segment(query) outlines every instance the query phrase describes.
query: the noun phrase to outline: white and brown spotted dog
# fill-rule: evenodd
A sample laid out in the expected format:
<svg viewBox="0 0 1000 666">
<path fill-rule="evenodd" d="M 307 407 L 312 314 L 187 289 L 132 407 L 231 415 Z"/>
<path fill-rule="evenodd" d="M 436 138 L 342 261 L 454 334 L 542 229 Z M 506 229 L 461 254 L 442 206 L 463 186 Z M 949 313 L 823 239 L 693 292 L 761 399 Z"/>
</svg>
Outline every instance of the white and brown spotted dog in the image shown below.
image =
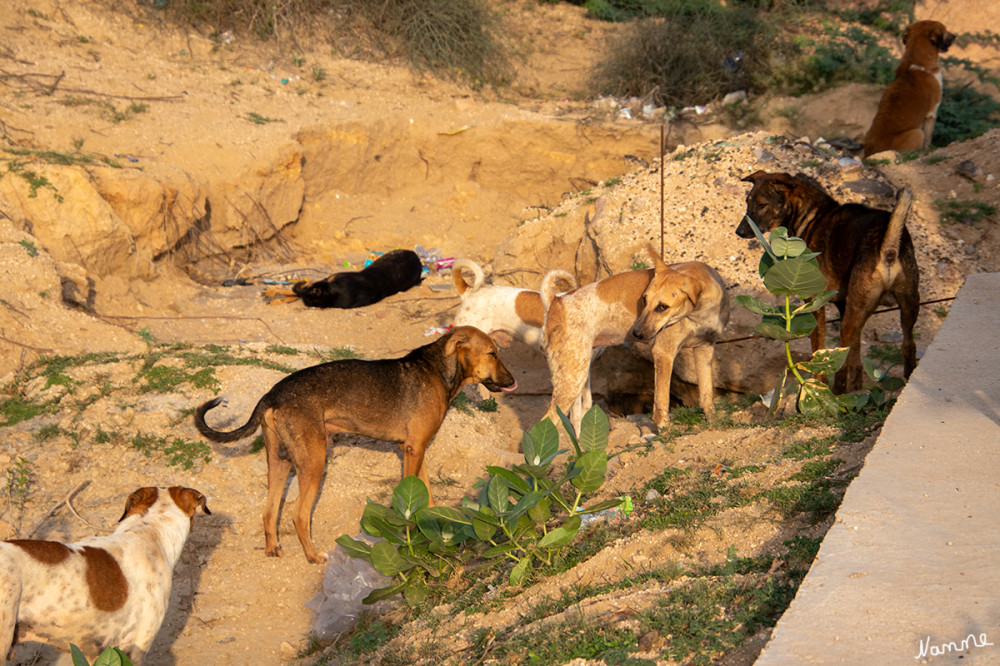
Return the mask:
<svg viewBox="0 0 1000 666">
<path fill-rule="evenodd" d="M 556 406 L 567 414 L 577 431 L 583 414 L 590 406 L 589 375 L 594 348 L 625 343 L 630 336 L 641 341 L 651 342 L 655 376 L 654 408 L 653 419 L 659 427 L 669 423 L 669 400 L 672 369 L 676 355 L 692 353 L 699 383 L 699 404 L 708 416 L 713 415 L 712 367 L 715 343 L 728 321 L 729 305 L 724 284 L 715 270 L 699 261 L 666 265 L 654 249 L 650 248 L 655 268 L 621 273 L 584 286 L 561 296 L 555 296 L 547 275 L 541 293 L 546 310 L 544 347 L 553 382 L 552 401 L 546 416 L 556 422 Z"/>
<path fill-rule="evenodd" d="M 930 145 L 937 113 L 942 97 L 943 78 L 938 61 L 940 53 L 948 50 L 955 38 L 941 22 L 925 20 L 912 23 L 903 34 L 904 53 L 895 73 L 895 77 L 884 92 L 871 126 L 866 135 L 864 143 L 864 157 L 887 150 L 902 152 L 927 150 Z"/>
<path fill-rule="evenodd" d="M 484 331 L 500 345 L 507 346 L 514 339 L 540 350 L 545 312 L 539 292 L 504 285 L 486 285 L 484 272 L 476 262 L 468 259 L 457 259 L 453 266 L 453 281 L 462 302 L 453 322 L 455 326 L 474 326 Z M 557 271 L 557 276 L 570 284 L 570 289 L 577 287 L 575 277 L 565 271 Z M 463 269 L 467 269 L 473 274 L 473 284 L 468 284 L 463 275 Z"/>
<path fill-rule="evenodd" d="M 173 570 L 188 536 L 193 516 L 199 505 L 208 514 L 205 495 L 193 489 L 176 487 L 143 487 L 130 494 L 118 526 L 112 535 L 85 539 L 72 544 L 37 540 L 15 540 L 0 542 L 0 657 L 6 658 L 17 640 L 40 640 L 65 651 L 73 642 L 91 659 L 108 647 L 117 646 L 139 666 L 164 620 L 169 600 Z"/>
</svg>

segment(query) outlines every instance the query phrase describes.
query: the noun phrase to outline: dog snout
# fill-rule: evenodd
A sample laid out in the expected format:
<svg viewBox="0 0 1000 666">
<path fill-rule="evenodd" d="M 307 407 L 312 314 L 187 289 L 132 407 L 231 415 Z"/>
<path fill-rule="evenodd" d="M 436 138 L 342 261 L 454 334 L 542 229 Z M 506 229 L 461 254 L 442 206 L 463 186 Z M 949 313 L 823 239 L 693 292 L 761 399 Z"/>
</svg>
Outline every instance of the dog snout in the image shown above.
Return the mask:
<svg viewBox="0 0 1000 666">
<path fill-rule="evenodd" d="M 745 216 L 736 229 L 735 234 L 742 238 L 751 239 L 755 237 L 755 235 L 748 221 L 749 217 Z"/>
</svg>

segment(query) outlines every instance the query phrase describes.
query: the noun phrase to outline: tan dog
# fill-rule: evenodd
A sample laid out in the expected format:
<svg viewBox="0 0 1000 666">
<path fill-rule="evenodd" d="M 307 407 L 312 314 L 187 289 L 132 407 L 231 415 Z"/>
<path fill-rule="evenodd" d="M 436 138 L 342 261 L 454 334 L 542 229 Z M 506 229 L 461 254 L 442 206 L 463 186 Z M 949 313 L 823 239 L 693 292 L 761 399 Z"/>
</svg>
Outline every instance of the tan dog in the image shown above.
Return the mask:
<svg viewBox="0 0 1000 666">
<path fill-rule="evenodd" d="M 168 606 L 174 566 L 180 556 L 190 530 L 192 518 L 199 506 L 209 515 L 205 495 L 193 489 L 176 487 L 143 487 L 130 494 L 118 526 L 113 535 L 89 538 L 72 544 L 34 540 L 14 540 L 0 543 L 0 664 L 6 658 L 16 640 L 40 640 L 65 650 L 72 641 L 91 659 L 108 647 L 116 646 L 129 655 L 133 663 L 140 665 L 160 628 Z"/>
<path fill-rule="evenodd" d="M 947 31 L 944 25 L 936 21 L 918 21 L 907 27 L 903 39 L 905 49 L 894 78 L 883 94 L 873 121 L 864 141 L 864 157 L 886 150 L 903 151 L 922 151 L 929 149 L 938 108 L 942 97 L 943 78 L 938 62 L 940 52 L 945 52 L 954 41 L 955 35 Z"/>
<path fill-rule="evenodd" d="M 502 346 L 507 346 L 513 338 L 538 350 L 540 348 L 545 311 L 539 292 L 509 286 L 485 284 L 485 276 L 481 267 L 470 259 L 458 259 L 453 264 L 453 281 L 461 300 L 461 305 L 454 321 L 455 326 L 471 325 L 481 329 Z M 467 269 L 473 274 L 473 283 L 468 285 L 463 275 L 463 269 Z M 576 285 L 575 278 L 568 273 L 560 272 L 574 289 Z"/>
<path fill-rule="evenodd" d="M 491 391 L 513 391 L 517 383 L 497 356 L 497 344 L 475 327 L 460 327 L 398 359 L 366 360 L 351 359 L 335 361 L 299 370 L 278 382 L 260 399 L 246 424 L 233 432 L 216 431 L 205 423 L 205 414 L 223 401 L 218 397 L 197 408 L 194 423 L 201 434 L 214 442 L 231 442 L 247 437 L 262 427 L 268 463 L 268 494 L 263 518 L 267 556 L 281 556 L 277 530 L 278 513 L 288 475 L 294 464 L 299 484 L 299 500 L 293 522 L 306 557 L 315 564 L 328 559 L 314 550 L 311 534 L 311 513 L 321 485 L 325 465 L 328 433 L 349 432 L 400 444 L 403 452 L 403 476 L 416 475 L 430 488 L 424 463 L 425 450 L 437 432 L 453 399 L 466 384 L 481 383 Z"/>
<path fill-rule="evenodd" d="M 714 270 L 701 262 L 688 262 L 667 266 L 651 248 L 655 265 L 653 269 L 624 272 L 579 288 L 562 296 L 555 296 L 547 278 L 543 281 L 542 298 L 547 307 L 544 347 L 553 381 L 553 397 L 546 417 L 557 420 L 556 407 L 566 412 L 577 431 L 590 402 L 588 384 L 593 347 L 625 343 L 630 333 L 640 340 L 651 341 L 656 382 L 653 419 L 660 427 L 668 424 L 671 375 L 675 356 L 679 353 L 694 353 L 694 361 L 698 369 L 700 405 L 707 415 L 713 415 L 712 363 L 714 344 L 728 321 L 729 306 L 723 281 Z"/>
</svg>

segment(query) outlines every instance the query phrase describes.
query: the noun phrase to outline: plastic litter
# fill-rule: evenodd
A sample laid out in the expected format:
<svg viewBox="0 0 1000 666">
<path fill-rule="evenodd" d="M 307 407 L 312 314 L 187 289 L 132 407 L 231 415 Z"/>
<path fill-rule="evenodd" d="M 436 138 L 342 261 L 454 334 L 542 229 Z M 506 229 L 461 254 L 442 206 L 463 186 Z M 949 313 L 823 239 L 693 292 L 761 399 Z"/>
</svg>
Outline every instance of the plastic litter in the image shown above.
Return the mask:
<svg viewBox="0 0 1000 666">
<path fill-rule="evenodd" d="M 350 628 L 363 612 L 377 609 L 382 602 L 372 605 L 366 606 L 361 602 L 372 590 L 385 587 L 391 583 L 391 579 L 375 570 L 369 563 L 362 559 L 350 557 L 342 548 L 336 548 L 331 552 L 324 578 L 323 589 L 304 605 L 316 613 L 313 629 L 320 638 L 329 638 Z M 372 544 L 377 540 L 362 533 L 354 538 Z"/>
<path fill-rule="evenodd" d="M 443 269 L 452 267 L 454 263 L 454 257 L 441 258 L 441 251 L 437 248 L 426 249 L 419 244 L 414 247 L 414 251 L 420 259 L 424 267 L 425 274 L 432 270 L 439 271 Z"/>
<path fill-rule="evenodd" d="M 611 523 L 624 522 L 633 511 L 633 507 L 631 497 L 626 495 L 618 498 L 622 500 L 622 504 L 616 507 L 604 510 L 594 513 L 581 514 L 581 529 L 598 522 L 606 522 Z"/>
<path fill-rule="evenodd" d="M 442 326 L 436 327 L 432 327 L 425 330 L 424 336 L 443 335 L 454 328 L 453 324 L 447 324 Z"/>
</svg>

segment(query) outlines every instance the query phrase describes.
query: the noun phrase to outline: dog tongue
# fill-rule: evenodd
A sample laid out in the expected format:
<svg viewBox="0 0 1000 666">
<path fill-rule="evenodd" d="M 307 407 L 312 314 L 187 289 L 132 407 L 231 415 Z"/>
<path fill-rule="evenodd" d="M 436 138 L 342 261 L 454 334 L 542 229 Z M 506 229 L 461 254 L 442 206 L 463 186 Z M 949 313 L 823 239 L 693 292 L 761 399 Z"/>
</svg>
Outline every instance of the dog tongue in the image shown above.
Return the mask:
<svg viewBox="0 0 1000 666">
<path fill-rule="evenodd" d="M 509 392 L 514 391 L 517 387 L 518 386 L 516 380 L 513 386 L 505 388 L 501 386 L 501 390 L 504 392 Z"/>
</svg>

